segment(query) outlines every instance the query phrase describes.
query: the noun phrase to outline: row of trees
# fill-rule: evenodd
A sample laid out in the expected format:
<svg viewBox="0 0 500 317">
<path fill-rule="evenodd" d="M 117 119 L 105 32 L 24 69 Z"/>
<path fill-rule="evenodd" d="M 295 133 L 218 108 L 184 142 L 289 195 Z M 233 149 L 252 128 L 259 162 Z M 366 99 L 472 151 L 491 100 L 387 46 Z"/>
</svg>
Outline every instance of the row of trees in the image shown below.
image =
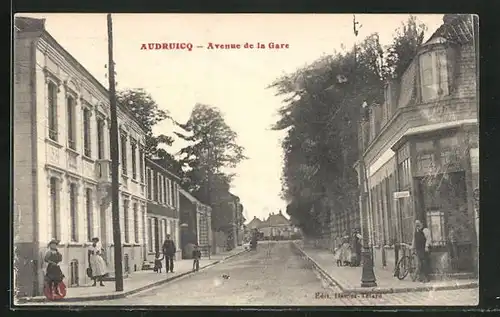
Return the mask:
<svg viewBox="0 0 500 317">
<path fill-rule="evenodd" d="M 309 65 L 277 79 L 268 87 L 276 90 L 278 96 L 282 96 L 284 105 L 279 112 L 280 118 L 272 128 L 276 130 L 286 130 L 287 134 L 282 143 L 284 158 L 282 178 L 282 188 L 283 198 L 289 202 L 287 212 L 307 236 L 320 236 L 330 221 L 330 210 L 342 210 L 348 214 L 355 214 L 358 209 L 357 175 L 353 167 L 354 162 L 358 160 L 358 123 L 361 118 L 361 106 L 365 101 L 369 103 L 383 101 L 384 84 L 388 79 L 399 78 L 410 63 L 423 39 L 426 26 L 421 23 L 412 15 L 396 32 L 390 45 L 383 47 L 380 42 L 378 34 L 374 33 L 367 37 L 352 50 L 346 50 L 322 57 Z"/>
<path fill-rule="evenodd" d="M 234 174 L 227 171 L 233 168 L 245 159 L 243 147 L 237 144 L 237 134 L 227 125 L 221 112 L 218 108 L 203 104 L 196 104 L 187 123 L 179 123 L 173 118 L 168 111 L 162 110 L 149 93 L 141 89 L 132 89 L 119 92 L 117 96 L 118 103 L 127 107 L 142 125 L 146 132 L 145 151 L 147 156 L 161 159 L 164 166 L 182 178 L 181 186 L 202 202 L 209 204 L 212 208 L 212 229 L 219 231 L 224 231 L 230 228 L 232 223 L 232 211 L 229 205 L 231 198 L 229 191 Z M 183 132 L 174 132 L 170 135 L 160 134 L 156 136 L 153 132 L 153 126 L 165 120 L 170 120 Z M 178 158 L 165 149 L 173 145 L 175 135 L 189 144 L 180 151 Z"/>
</svg>

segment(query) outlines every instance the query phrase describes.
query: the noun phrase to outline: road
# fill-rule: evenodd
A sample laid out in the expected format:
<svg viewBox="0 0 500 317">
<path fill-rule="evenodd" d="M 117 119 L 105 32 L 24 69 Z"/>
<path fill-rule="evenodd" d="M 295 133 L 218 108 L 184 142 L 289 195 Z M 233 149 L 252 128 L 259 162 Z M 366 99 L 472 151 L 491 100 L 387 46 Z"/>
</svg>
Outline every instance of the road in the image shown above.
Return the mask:
<svg viewBox="0 0 500 317">
<path fill-rule="evenodd" d="M 337 306 L 368 305 L 460 305 L 478 297 L 477 289 L 391 294 L 384 294 L 368 298 L 359 296 L 341 298 L 340 290 L 326 284 L 305 260 L 295 253 L 287 242 L 271 243 L 261 242 L 257 251 L 252 251 L 232 258 L 222 263 L 163 285 L 126 298 L 107 301 L 83 302 L 77 305 L 119 305 L 130 306 L 139 305 L 143 306 L 158 305 L 254 305 L 258 306 L 265 305 Z M 225 279 L 222 275 L 228 275 L 230 279 Z M 76 303 L 67 303 L 72 306 Z"/>
</svg>

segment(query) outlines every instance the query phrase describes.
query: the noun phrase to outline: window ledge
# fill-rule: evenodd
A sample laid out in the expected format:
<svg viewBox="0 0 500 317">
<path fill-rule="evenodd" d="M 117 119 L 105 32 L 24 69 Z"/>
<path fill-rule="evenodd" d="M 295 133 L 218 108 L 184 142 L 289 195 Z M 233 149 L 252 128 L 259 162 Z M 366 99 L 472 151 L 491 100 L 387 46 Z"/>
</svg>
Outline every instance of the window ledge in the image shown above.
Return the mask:
<svg viewBox="0 0 500 317">
<path fill-rule="evenodd" d="M 86 244 L 81 242 L 70 242 L 66 243 L 66 246 L 69 247 L 82 247 L 86 246 Z"/>
<path fill-rule="evenodd" d="M 78 156 L 81 154 L 74 149 L 68 147 L 67 146 L 66 151 L 76 156 Z"/>
<path fill-rule="evenodd" d="M 82 155 L 82 158 L 87 161 L 91 163 L 95 163 L 95 160 L 90 157 L 86 156 L 87 155 Z"/>
<path fill-rule="evenodd" d="M 61 148 L 64 146 L 62 145 L 56 141 L 53 140 L 47 137 L 45 138 L 45 142 L 50 144 L 60 149 Z"/>
<path fill-rule="evenodd" d="M 137 184 L 139 183 L 138 180 L 132 177 L 131 181 L 132 179 L 132 183 L 133 182 Z"/>
</svg>

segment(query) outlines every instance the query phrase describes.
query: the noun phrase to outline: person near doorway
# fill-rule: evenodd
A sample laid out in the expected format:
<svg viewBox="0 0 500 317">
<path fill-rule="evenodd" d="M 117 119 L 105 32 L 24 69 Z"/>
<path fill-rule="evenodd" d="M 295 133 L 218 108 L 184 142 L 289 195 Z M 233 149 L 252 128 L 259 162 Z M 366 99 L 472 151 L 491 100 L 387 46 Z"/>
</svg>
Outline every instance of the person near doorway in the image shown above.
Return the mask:
<svg viewBox="0 0 500 317">
<path fill-rule="evenodd" d="M 340 258 L 342 265 L 346 266 L 350 266 L 351 256 L 350 243 L 350 238 L 347 232 L 348 231 L 344 231 L 342 238 L 342 245 L 340 251 Z"/>
<path fill-rule="evenodd" d="M 176 253 L 176 247 L 174 242 L 169 234 L 167 234 L 165 240 L 163 244 L 162 249 L 165 259 L 166 264 L 165 269 L 166 267 L 166 273 L 170 272 L 173 273 L 174 271 L 174 265 L 173 261 Z"/>
<path fill-rule="evenodd" d="M 100 286 L 104 286 L 103 282 L 103 278 L 106 274 L 106 264 L 102 256 L 103 250 L 101 243 L 99 242 L 99 238 L 95 237 L 92 240 L 92 244 L 88 250 L 88 262 L 90 266 L 92 278 L 94 282 L 92 286 L 97 286 L 97 282 L 99 280 Z"/>
<path fill-rule="evenodd" d="M 416 252 L 419 262 L 419 281 L 426 283 L 430 281 L 430 249 L 431 239 L 430 230 L 423 225 L 422 221 L 416 219 L 415 224 L 415 229 L 413 237 L 412 248 Z"/>
<path fill-rule="evenodd" d="M 352 245 L 352 260 L 351 265 L 356 267 L 360 265 L 361 261 L 361 250 L 362 244 L 361 246 L 362 237 L 360 234 L 358 229 L 354 229 L 352 236 L 351 247 Z"/>
</svg>

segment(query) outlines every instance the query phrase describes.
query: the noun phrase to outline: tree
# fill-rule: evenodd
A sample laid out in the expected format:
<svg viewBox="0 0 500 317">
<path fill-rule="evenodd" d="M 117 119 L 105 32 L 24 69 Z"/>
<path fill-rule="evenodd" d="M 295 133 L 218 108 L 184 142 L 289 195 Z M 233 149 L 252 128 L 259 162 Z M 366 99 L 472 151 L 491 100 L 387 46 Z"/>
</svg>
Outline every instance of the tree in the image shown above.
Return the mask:
<svg viewBox="0 0 500 317">
<path fill-rule="evenodd" d="M 185 173 L 186 179 L 183 186 L 200 200 L 209 203 L 212 208 L 212 225 L 215 230 L 223 228 L 229 220 L 227 204 L 229 194 L 230 184 L 234 175 L 223 171 L 227 168 L 233 168 L 246 158 L 243 153 L 244 149 L 237 144 L 237 134 L 227 125 L 222 114 L 218 108 L 202 104 L 196 104 L 188 121 L 184 124 L 177 124 L 192 135 L 175 133 L 181 138 L 192 143 L 180 151 L 181 159 L 180 163 L 190 169 Z"/>
<path fill-rule="evenodd" d="M 401 27 L 397 29 L 392 42 L 387 48 L 386 64 L 386 68 L 389 78 L 401 78 L 404 72 L 407 68 L 416 54 L 424 39 L 424 34 L 427 30 L 426 25 L 418 21 L 418 20 L 415 16 L 411 15 L 405 23 L 403 22 Z"/>
<path fill-rule="evenodd" d="M 162 160 L 164 167 L 178 175 L 182 174 L 181 164 L 161 146 L 171 146 L 174 140 L 172 137 L 162 134 L 154 136 L 152 129 L 155 125 L 166 119 L 172 119 L 168 111 L 162 110 L 149 93 L 142 89 L 128 89 L 117 93 L 117 102 L 129 109 L 138 121 L 140 122 L 146 133 L 145 144 L 145 154 L 149 157 L 156 157 Z"/>
<path fill-rule="evenodd" d="M 365 98 L 379 103 L 383 96 L 383 86 L 382 49 L 377 34 L 372 34 L 359 45 L 355 61 L 353 52 L 322 57 L 312 64 L 301 69 L 293 74 L 284 76 L 269 86 L 278 90 L 277 95 L 285 96 L 284 105 L 280 111 L 281 118 L 273 128 L 277 130 L 289 130 L 282 143 L 285 154 L 282 179 L 283 183 L 284 198 L 292 202 L 289 211 L 298 221 L 305 234 L 317 236 L 326 229 L 331 217 L 332 206 L 349 214 L 357 214 L 357 177 L 352 165 L 357 160 L 358 152 L 357 127 L 360 111 L 360 106 Z"/>
</svg>

